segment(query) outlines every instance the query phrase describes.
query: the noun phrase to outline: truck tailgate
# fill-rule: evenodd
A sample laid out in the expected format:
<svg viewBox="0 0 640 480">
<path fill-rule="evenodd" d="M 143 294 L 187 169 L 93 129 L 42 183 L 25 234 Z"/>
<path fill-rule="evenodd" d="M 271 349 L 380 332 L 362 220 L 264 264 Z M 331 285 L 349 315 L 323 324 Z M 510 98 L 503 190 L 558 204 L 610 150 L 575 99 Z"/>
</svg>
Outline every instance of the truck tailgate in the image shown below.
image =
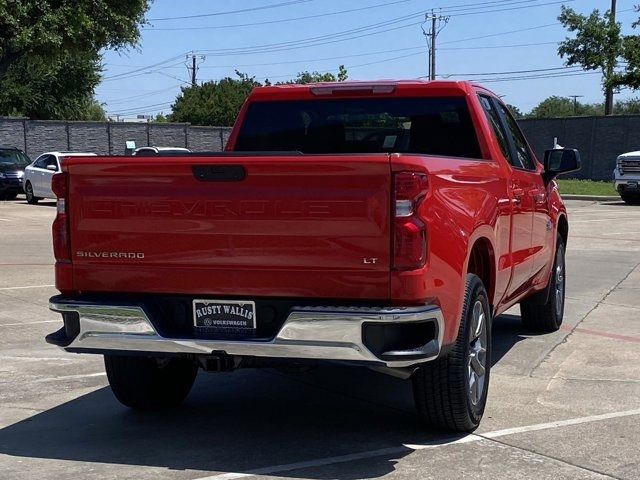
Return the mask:
<svg viewBox="0 0 640 480">
<path fill-rule="evenodd" d="M 87 292 L 168 293 L 198 295 L 389 299 L 390 253 L 390 164 L 388 155 L 293 155 L 243 156 L 222 154 L 209 156 L 171 157 L 117 157 L 69 159 L 69 205 L 74 289 Z"/>
</svg>

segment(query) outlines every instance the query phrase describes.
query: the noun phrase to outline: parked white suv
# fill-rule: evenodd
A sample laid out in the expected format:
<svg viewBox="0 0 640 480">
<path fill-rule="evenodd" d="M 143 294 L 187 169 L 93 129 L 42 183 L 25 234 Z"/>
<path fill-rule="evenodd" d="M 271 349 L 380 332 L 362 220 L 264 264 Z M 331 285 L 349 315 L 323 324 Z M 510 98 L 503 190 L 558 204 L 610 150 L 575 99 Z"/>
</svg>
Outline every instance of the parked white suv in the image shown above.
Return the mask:
<svg viewBox="0 0 640 480">
<path fill-rule="evenodd" d="M 28 204 L 35 204 L 40 200 L 44 198 L 57 198 L 51 189 L 51 180 L 54 174 L 61 170 L 61 164 L 63 157 L 78 156 L 96 156 L 96 153 L 64 152 L 47 152 L 38 157 L 29 165 L 25 169 L 23 183 Z"/>
<path fill-rule="evenodd" d="M 621 197 L 626 203 L 633 204 L 640 204 L 640 150 L 619 155 L 616 161 L 616 167 L 614 170 L 614 185 Z"/>
</svg>

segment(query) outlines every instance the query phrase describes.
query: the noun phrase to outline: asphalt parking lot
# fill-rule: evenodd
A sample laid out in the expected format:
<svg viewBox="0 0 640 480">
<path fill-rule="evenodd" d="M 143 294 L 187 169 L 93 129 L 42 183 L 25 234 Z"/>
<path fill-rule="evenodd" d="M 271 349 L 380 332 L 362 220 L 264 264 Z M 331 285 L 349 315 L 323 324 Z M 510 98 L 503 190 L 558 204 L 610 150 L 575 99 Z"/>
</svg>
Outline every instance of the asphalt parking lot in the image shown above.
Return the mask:
<svg viewBox="0 0 640 480">
<path fill-rule="evenodd" d="M 567 202 L 570 212 L 567 302 L 564 327 L 554 334 L 532 335 L 520 326 L 517 308 L 495 320 L 493 367 L 487 412 L 479 429 L 473 435 L 451 436 L 423 429 L 414 413 L 409 383 L 364 369 L 325 367 L 302 373 L 284 373 L 272 370 L 247 370 L 221 374 L 200 373 L 193 391 L 181 409 L 164 413 L 135 413 L 121 406 L 110 394 L 100 357 L 68 354 L 44 343 L 43 336 L 59 327 L 60 319 L 47 309 L 47 299 L 56 292 L 53 286 L 53 255 L 48 231 L 56 210 L 53 201 L 31 207 L 22 199 L 0 203 L 0 479 L 66 479 L 77 478 L 162 479 L 308 478 L 313 479 L 412 478 L 571 479 L 640 478 L 640 208 L 619 203 Z"/>
</svg>

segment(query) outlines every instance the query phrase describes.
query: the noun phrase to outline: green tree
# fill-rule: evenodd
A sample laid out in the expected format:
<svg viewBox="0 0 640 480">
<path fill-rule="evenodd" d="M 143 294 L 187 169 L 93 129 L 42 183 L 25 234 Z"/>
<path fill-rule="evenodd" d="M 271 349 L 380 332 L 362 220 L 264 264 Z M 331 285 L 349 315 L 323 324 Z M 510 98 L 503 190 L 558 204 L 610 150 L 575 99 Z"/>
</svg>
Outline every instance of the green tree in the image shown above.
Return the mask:
<svg viewBox="0 0 640 480">
<path fill-rule="evenodd" d="M 38 119 L 56 119 L 79 120 L 102 119 L 106 118 L 101 106 L 93 98 L 93 92 L 100 80 L 100 59 L 97 53 L 74 54 L 63 52 L 51 58 L 34 55 L 23 57 L 14 63 L 0 83 L 0 115 L 18 115 Z"/>
<path fill-rule="evenodd" d="M 183 87 L 180 94 L 172 106 L 172 112 L 167 118 L 173 122 L 187 122 L 197 125 L 232 126 L 244 102 L 252 89 L 261 85 L 256 79 L 236 70 L 236 78 L 227 77 L 217 81 L 212 81 L 191 87 Z M 337 77 L 331 73 L 325 73 L 304 71 L 299 73 L 296 78 L 285 82 L 279 82 L 275 85 L 292 84 L 305 84 L 332 81 L 345 81 L 349 76 L 344 66 L 340 65 Z M 268 86 L 273 84 L 266 78 L 263 85 Z"/>
<path fill-rule="evenodd" d="M 511 104 L 506 105 L 512 114 L 516 119 L 520 119 L 524 117 L 524 115 L 520 109 L 516 106 Z"/>
<path fill-rule="evenodd" d="M 321 73 L 317 71 L 310 72 L 308 71 L 299 72 L 296 78 L 288 81 L 277 83 L 280 84 L 306 84 L 324 82 L 346 81 L 348 77 L 348 73 L 344 65 L 340 65 L 338 71 L 337 76 L 329 72 Z"/>
<path fill-rule="evenodd" d="M 165 123 L 169 122 L 169 118 L 166 116 L 161 112 L 162 113 L 157 114 L 152 121 L 156 123 Z"/>
<path fill-rule="evenodd" d="M 579 102 L 567 97 L 555 96 L 551 96 L 539 103 L 530 113 L 527 117 L 532 118 L 555 118 L 579 116 L 585 116 L 602 115 L 604 110 L 603 104 L 586 104 Z"/>
<path fill-rule="evenodd" d="M 28 56 L 36 55 L 41 58 L 49 58 L 57 56 L 62 52 L 74 54 L 98 53 L 102 49 L 118 49 L 137 44 L 140 37 L 139 27 L 145 20 L 144 16 L 150 4 L 150 0 L 121 0 L 117 1 L 105 0 L 2 0 L 0 4 L 0 81 L 7 74 L 12 65 Z"/>
<path fill-rule="evenodd" d="M 632 98 L 627 100 L 617 101 L 615 105 L 615 109 L 616 113 L 621 114 L 636 115 L 640 114 L 640 98 Z"/>
<path fill-rule="evenodd" d="M 347 70 L 344 65 L 339 65 L 339 70 L 337 76 L 337 81 L 342 82 L 347 80 L 348 78 L 348 74 Z"/>
<path fill-rule="evenodd" d="M 188 122 L 197 125 L 232 126 L 246 98 L 254 87 L 260 86 L 254 77 L 250 77 L 246 74 L 236 71 L 237 78 L 226 77 L 218 81 L 211 81 L 199 85 L 182 88 L 181 92 L 172 106 L 172 113 L 169 120 L 176 122 Z"/>
<path fill-rule="evenodd" d="M 86 101 L 84 105 L 81 105 L 79 113 L 76 118 L 72 118 L 72 120 L 99 121 L 107 121 L 107 116 L 102 104 L 100 104 L 96 99 L 91 99 Z"/>
<path fill-rule="evenodd" d="M 605 93 L 605 115 L 613 114 L 613 89 L 623 87 L 640 88 L 640 38 L 636 35 L 621 35 L 621 23 L 616 22 L 610 10 L 603 13 L 596 9 L 588 16 L 577 13 L 573 9 L 563 6 L 562 11 L 558 19 L 569 32 L 575 33 L 575 37 L 566 39 L 559 44 L 558 53 L 564 59 L 567 66 L 580 65 L 584 70 L 593 71 L 599 70 L 603 76 L 602 86 Z M 627 62 L 620 66 L 618 62 L 621 57 Z M 633 28 L 640 26 L 640 21 L 633 24 Z M 623 69 L 616 71 L 617 66 Z"/>
</svg>

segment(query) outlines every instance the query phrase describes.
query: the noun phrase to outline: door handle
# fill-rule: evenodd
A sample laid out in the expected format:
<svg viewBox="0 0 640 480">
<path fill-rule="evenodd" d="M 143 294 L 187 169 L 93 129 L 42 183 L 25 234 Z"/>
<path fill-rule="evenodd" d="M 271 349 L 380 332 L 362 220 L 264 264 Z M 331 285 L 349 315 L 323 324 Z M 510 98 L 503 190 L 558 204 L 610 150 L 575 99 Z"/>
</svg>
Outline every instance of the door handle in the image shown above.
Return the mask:
<svg viewBox="0 0 640 480">
<path fill-rule="evenodd" d="M 513 203 L 516 205 L 520 205 L 522 200 L 522 196 L 524 195 L 524 190 L 520 188 L 514 188 L 512 189 L 513 199 Z"/>
<path fill-rule="evenodd" d="M 546 200 L 546 191 L 541 189 L 531 190 L 531 195 L 533 198 L 535 203 L 537 204 L 541 204 L 545 202 Z"/>
</svg>

